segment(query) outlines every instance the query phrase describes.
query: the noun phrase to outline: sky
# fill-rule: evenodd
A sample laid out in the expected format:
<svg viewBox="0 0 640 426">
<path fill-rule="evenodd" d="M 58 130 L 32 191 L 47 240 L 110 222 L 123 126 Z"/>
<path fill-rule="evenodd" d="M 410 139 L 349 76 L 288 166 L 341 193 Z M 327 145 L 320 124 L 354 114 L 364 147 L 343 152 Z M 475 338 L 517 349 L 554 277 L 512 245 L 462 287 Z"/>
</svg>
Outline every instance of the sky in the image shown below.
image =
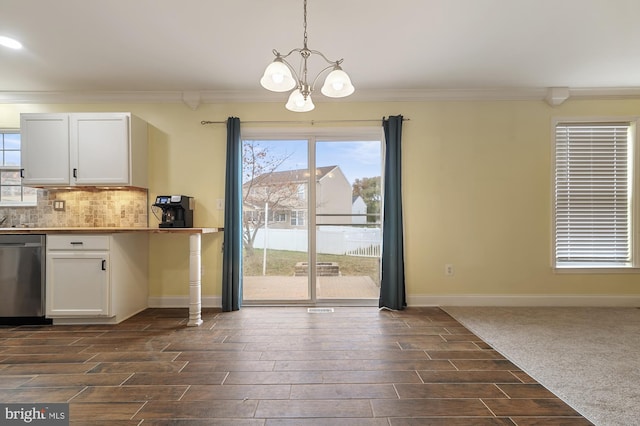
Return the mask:
<svg viewBox="0 0 640 426">
<path fill-rule="evenodd" d="M 381 176 L 381 146 L 380 141 L 328 141 L 324 142 L 318 141 L 316 145 L 316 167 L 338 165 L 352 185 L 357 178 Z M 307 140 L 285 140 L 283 141 L 260 141 L 261 146 L 267 148 L 271 156 L 288 156 L 287 160 L 279 167 L 278 171 L 308 168 Z"/>
</svg>

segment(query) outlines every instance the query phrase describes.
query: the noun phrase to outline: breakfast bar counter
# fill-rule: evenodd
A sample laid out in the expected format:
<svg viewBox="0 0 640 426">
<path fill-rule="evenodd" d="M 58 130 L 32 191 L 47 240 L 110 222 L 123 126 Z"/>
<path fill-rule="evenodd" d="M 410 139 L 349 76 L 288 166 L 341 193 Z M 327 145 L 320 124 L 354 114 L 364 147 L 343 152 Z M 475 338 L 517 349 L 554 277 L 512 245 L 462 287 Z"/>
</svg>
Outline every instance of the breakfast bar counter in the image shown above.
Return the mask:
<svg viewBox="0 0 640 426">
<path fill-rule="evenodd" d="M 126 233 L 139 233 L 143 232 L 157 234 L 182 234 L 189 235 L 189 315 L 188 326 L 198 326 L 202 324 L 201 311 L 201 235 L 222 232 L 224 228 L 172 228 L 130 227 L 126 228 L 120 227 L 12 227 L 10 228 L 0 228 L 0 234 L 103 234 Z"/>
<path fill-rule="evenodd" d="M 51 234 L 58 233 L 71 234 L 75 233 L 86 234 L 88 233 L 95 234 L 107 233 L 105 234 L 120 233 L 142 232 L 151 233 L 163 233 L 186 234 L 205 234 L 221 232 L 224 228 L 213 228 L 209 227 L 203 228 L 169 228 L 147 227 L 8 227 L 6 228 L 0 228 L 0 234 Z"/>
</svg>

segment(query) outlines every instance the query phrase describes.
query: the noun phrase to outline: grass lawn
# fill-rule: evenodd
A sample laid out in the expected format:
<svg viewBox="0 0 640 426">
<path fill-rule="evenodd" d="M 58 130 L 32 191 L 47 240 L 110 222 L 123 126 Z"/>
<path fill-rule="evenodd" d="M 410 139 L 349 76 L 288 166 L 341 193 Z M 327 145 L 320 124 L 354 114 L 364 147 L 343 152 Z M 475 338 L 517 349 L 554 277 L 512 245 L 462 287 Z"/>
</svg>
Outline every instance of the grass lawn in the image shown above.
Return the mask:
<svg viewBox="0 0 640 426">
<path fill-rule="evenodd" d="M 375 283 L 379 283 L 379 258 L 375 258 L 339 255 L 318 254 L 317 262 L 335 262 L 339 264 L 340 271 L 343 276 L 370 276 Z M 271 276 L 293 276 L 296 262 L 308 262 L 308 254 L 304 252 L 287 251 L 277 250 L 267 250 L 267 260 L 266 275 Z M 263 263 L 263 249 L 255 249 L 253 256 L 244 256 L 243 261 L 244 274 L 248 276 L 255 276 L 262 275 Z"/>
</svg>

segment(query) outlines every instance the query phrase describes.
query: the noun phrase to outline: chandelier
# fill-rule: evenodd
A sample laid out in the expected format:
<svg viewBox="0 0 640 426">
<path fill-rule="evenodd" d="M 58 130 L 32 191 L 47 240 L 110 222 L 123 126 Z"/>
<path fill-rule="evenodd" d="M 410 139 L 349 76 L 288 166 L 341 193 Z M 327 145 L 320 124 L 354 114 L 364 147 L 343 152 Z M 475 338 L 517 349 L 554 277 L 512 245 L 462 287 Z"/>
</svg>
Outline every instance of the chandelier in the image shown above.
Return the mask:
<svg viewBox="0 0 640 426">
<path fill-rule="evenodd" d="M 332 71 L 328 73 L 320 92 L 328 97 L 337 98 L 349 96 L 355 90 L 348 75 L 341 68 L 342 59 L 332 61 L 319 51 L 309 49 L 307 45 L 307 0 L 304 0 L 304 30 L 303 47 L 293 49 L 284 56 L 274 48 L 273 53 L 276 57 L 272 63 L 268 65 L 260 82 L 263 87 L 273 92 L 285 92 L 293 89 L 285 106 L 289 110 L 296 112 L 305 112 L 313 110 L 315 106 L 312 101 L 311 95 L 319 78 L 327 71 L 331 69 Z M 307 62 L 312 55 L 318 55 L 329 65 L 322 69 L 311 82 L 309 80 Z M 295 52 L 301 56 L 298 72 L 286 59 Z"/>
</svg>

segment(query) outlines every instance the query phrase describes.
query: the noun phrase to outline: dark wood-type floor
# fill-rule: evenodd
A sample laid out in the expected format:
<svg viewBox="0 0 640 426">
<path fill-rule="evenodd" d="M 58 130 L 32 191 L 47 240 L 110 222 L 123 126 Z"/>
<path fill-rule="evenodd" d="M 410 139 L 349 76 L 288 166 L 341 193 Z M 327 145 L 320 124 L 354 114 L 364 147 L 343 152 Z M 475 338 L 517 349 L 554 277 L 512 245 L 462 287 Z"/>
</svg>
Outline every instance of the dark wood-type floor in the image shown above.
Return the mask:
<svg viewBox="0 0 640 426">
<path fill-rule="evenodd" d="M 201 328 L 186 327 L 186 309 L 150 309 L 116 326 L 25 326 L 0 328 L 0 403 L 69 403 L 71 424 L 104 425 L 351 425 L 591 425 L 586 419 L 438 308 L 410 308 L 401 312 L 379 311 L 375 308 L 336 308 L 334 313 L 308 313 L 306 307 L 270 308 L 248 307 L 233 313 L 205 309 Z"/>
</svg>

